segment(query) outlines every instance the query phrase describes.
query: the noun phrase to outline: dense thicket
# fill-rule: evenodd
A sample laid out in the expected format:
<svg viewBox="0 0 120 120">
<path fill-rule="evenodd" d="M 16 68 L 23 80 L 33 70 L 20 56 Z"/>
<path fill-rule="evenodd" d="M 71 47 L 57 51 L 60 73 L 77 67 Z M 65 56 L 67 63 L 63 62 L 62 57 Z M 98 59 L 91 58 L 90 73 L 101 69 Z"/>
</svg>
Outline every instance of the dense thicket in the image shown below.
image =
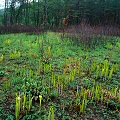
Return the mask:
<svg viewBox="0 0 120 120">
<path fill-rule="evenodd" d="M 18 24 L 30 26 L 39 26 L 43 27 L 46 25 L 50 28 L 56 26 L 61 26 L 63 18 L 65 18 L 68 20 L 68 24 L 78 24 L 82 23 L 94 25 L 120 25 L 120 0 L 31 0 L 33 1 L 27 0 L 5 0 L 5 4 L 4 17 L 0 17 L 2 21 L 1 24 L 4 25 L 18 25 Z"/>
</svg>

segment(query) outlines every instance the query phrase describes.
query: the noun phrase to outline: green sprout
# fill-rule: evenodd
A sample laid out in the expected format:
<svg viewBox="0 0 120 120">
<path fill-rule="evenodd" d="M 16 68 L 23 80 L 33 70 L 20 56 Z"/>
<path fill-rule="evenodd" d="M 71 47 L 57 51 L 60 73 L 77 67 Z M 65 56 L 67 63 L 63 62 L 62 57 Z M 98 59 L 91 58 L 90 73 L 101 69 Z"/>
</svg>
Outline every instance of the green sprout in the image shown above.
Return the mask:
<svg viewBox="0 0 120 120">
<path fill-rule="evenodd" d="M 117 95 L 118 87 L 116 88 L 111 90 L 111 92 L 110 92 L 113 97 L 117 97 Z"/>
<path fill-rule="evenodd" d="M 29 96 L 29 112 L 31 110 L 32 106 L 32 101 L 34 97 L 30 97 L 30 94 Z"/>
<path fill-rule="evenodd" d="M 109 74 L 109 79 L 111 79 L 113 75 L 114 69 L 114 67 L 112 67 Z"/>
<path fill-rule="evenodd" d="M 30 70 L 29 73 L 31 78 L 32 78 L 34 74 L 33 70 Z"/>
<path fill-rule="evenodd" d="M 101 76 L 104 76 L 105 71 L 104 66 L 102 69 Z"/>
<path fill-rule="evenodd" d="M 99 87 L 100 86 L 96 86 L 95 92 L 95 96 L 98 101 L 100 100 Z"/>
<path fill-rule="evenodd" d="M 101 95 L 101 103 L 102 103 L 104 99 L 104 94 L 102 90 Z"/>
<path fill-rule="evenodd" d="M 42 95 L 39 95 L 39 99 L 40 103 L 39 106 L 40 104 L 40 109 L 42 105 L 41 103 L 43 98 Z"/>
<path fill-rule="evenodd" d="M 83 99 L 82 104 L 80 106 L 80 113 L 84 113 L 86 108 L 87 102 L 88 101 Z"/>
<path fill-rule="evenodd" d="M 0 62 L 3 62 L 4 60 L 4 55 L 2 54 L 0 58 Z"/>
<path fill-rule="evenodd" d="M 118 101 L 120 104 L 120 91 L 119 89 L 118 96 Z"/>
<path fill-rule="evenodd" d="M 74 72 L 73 70 L 71 73 L 70 71 L 70 77 L 73 82 L 75 79 Z"/>
<path fill-rule="evenodd" d="M 43 66 L 42 59 L 41 57 L 39 61 L 39 66 L 38 70 L 41 71 L 43 70 Z"/>
<path fill-rule="evenodd" d="M 106 78 L 108 75 L 109 70 L 109 66 L 106 66 L 105 75 Z"/>
<path fill-rule="evenodd" d="M 48 116 L 48 120 L 55 120 L 54 108 L 52 107 L 50 107 L 49 115 Z"/>
<path fill-rule="evenodd" d="M 20 95 L 19 97 L 16 93 L 16 108 L 15 110 L 16 120 L 20 119 L 19 118 L 20 112 L 21 100 Z"/>
<path fill-rule="evenodd" d="M 90 75 L 93 71 L 95 71 L 97 67 L 96 63 L 93 63 L 91 67 Z"/>
<path fill-rule="evenodd" d="M 105 60 L 104 63 L 105 76 L 106 78 L 108 76 L 109 68 L 109 64 L 108 60 Z"/>
<path fill-rule="evenodd" d="M 54 114 L 54 108 L 52 107 L 50 108 L 51 114 L 51 120 L 54 120 L 55 115 Z"/>
<path fill-rule="evenodd" d="M 52 71 L 52 83 L 55 88 L 56 86 L 56 79 L 54 73 Z"/>
<path fill-rule="evenodd" d="M 77 84 L 77 86 L 76 97 L 79 97 L 79 88 Z"/>
<path fill-rule="evenodd" d="M 4 85 L 4 90 L 6 90 L 10 88 L 11 82 L 10 80 L 9 80 L 5 82 Z"/>
<path fill-rule="evenodd" d="M 95 78 L 98 79 L 100 71 L 100 66 L 98 64 L 97 67 Z"/>
<path fill-rule="evenodd" d="M 10 53 L 10 59 L 15 59 L 20 57 L 21 55 L 19 51 L 17 53 L 16 49 L 13 53 Z"/>
<path fill-rule="evenodd" d="M 51 73 L 52 68 L 52 64 L 51 63 L 49 67 L 50 71 Z"/>
<path fill-rule="evenodd" d="M 23 109 L 24 111 L 27 104 L 27 99 L 26 94 L 24 94 L 23 99 Z"/>
</svg>

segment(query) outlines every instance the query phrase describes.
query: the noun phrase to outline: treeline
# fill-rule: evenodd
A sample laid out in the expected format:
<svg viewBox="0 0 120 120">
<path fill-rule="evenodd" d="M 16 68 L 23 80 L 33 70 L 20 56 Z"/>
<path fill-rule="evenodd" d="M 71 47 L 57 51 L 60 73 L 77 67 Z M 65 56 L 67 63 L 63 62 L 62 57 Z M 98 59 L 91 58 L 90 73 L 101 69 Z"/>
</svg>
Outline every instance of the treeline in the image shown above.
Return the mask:
<svg viewBox="0 0 120 120">
<path fill-rule="evenodd" d="M 13 26 L 17 25 L 30 26 L 35 26 L 46 27 L 51 28 L 61 26 L 63 25 L 62 22 L 64 18 L 67 20 L 67 24 L 72 25 L 81 24 L 81 23 L 85 24 L 96 25 L 105 25 L 120 26 L 120 0 L 30 0 L 5 0 L 5 8 L 4 12 L 3 17 L 0 17 L 2 22 L 1 24 L 5 26 Z"/>
</svg>

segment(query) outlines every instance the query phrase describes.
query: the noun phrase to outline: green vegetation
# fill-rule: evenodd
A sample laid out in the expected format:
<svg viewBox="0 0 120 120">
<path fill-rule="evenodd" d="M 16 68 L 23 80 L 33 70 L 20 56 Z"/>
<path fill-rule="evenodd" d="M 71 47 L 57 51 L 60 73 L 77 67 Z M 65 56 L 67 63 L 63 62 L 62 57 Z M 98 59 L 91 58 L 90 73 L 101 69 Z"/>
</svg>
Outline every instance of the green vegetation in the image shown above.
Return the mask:
<svg viewBox="0 0 120 120">
<path fill-rule="evenodd" d="M 104 43 L 96 41 L 100 43 L 94 47 L 91 42 L 91 47 L 86 45 L 80 44 L 68 38 L 61 39 L 60 33 L 56 33 L 48 32 L 49 33 L 40 36 L 36 35 L 14 34 L 0 35 L 0 103 L 2 103 L 0 106 L 0 118 L 8 120 L 26 120 L 30 119 L 35 120 L 55 120 L 59 119 L 64 120 L 69 120 L 73 119 L 77 120 L 84 119 L 91 119 L 118 120 L 120 117 L 120 37 L 115 37 L 107 38 Z M 95 44 L 95 41 L 92 42 Z"/>
</svg>

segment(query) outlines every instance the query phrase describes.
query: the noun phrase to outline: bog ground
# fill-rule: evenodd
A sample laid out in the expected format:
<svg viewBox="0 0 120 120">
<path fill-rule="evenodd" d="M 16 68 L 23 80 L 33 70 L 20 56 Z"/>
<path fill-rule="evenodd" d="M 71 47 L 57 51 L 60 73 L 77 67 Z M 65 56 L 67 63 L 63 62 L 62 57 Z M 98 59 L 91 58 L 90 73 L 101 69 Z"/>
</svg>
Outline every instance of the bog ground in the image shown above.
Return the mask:
<svg viewBox="0 0 120 120">
<path fill-rule="evenodd" d="M 78 41 L 71 40 L 69 37 L 62 39 L 60 34 L 51 32 L 46 33 L 48 34 L 40 35 L 12 34 L 0 35 L 0 119 L 3 120 L 69 120 L 120 120 L 120 37 L 106 37 L 105 41 L 101 43 L 102 37 L 100 41 L 93 40 L 89 46 L 81 42 L 78 45 Z"/>
</svg>

